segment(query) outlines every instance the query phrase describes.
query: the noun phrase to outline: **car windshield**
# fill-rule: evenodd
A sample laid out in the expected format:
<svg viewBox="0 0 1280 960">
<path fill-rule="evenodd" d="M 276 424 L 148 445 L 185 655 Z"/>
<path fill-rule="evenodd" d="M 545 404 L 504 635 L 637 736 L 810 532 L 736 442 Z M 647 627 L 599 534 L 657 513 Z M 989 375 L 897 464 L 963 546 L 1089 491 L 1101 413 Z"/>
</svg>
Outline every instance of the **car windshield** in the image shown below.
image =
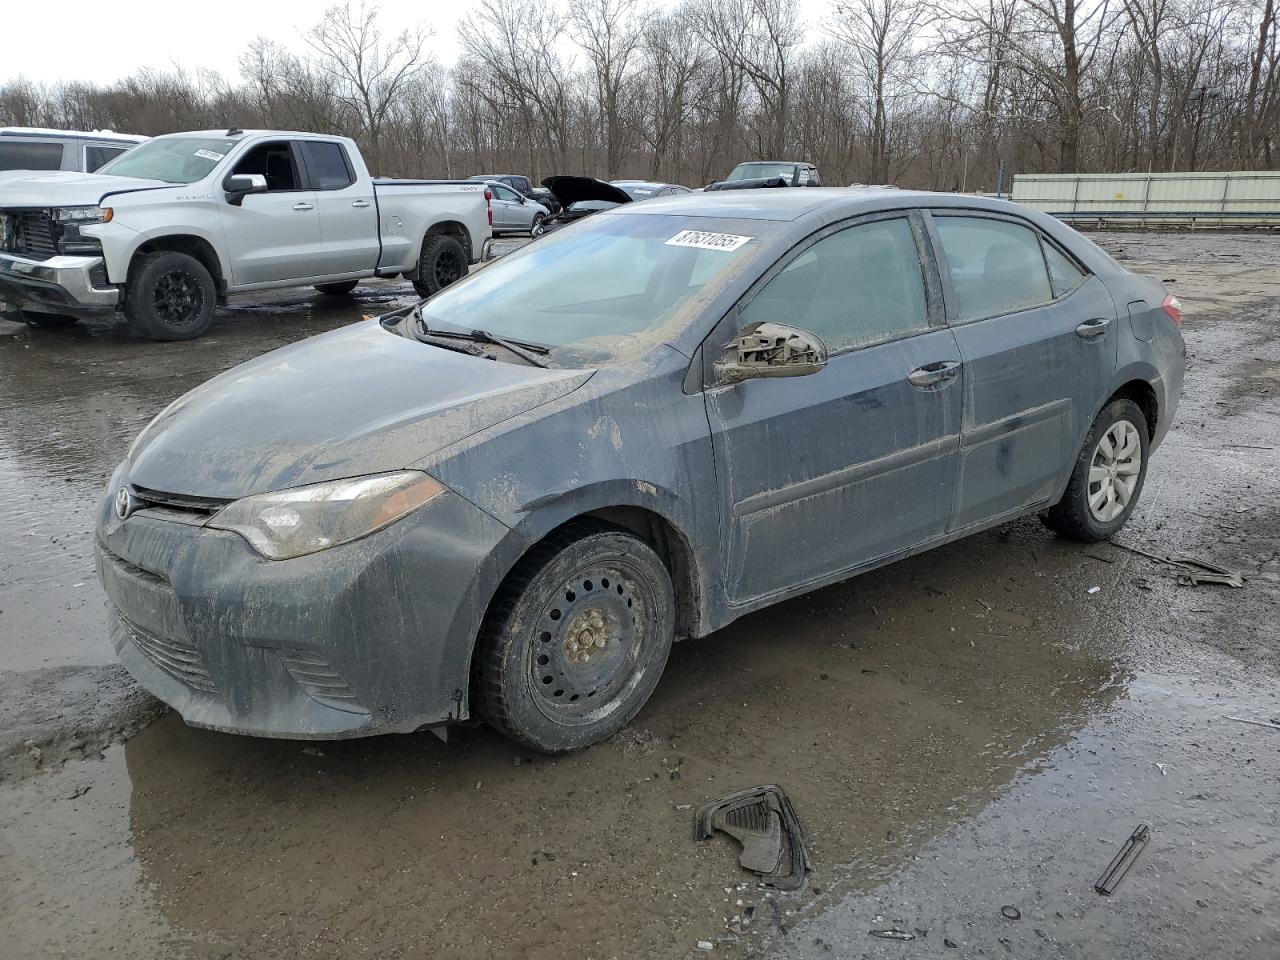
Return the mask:
<svg viewBox="0 0 1280 960">
<path fill-rule="evenodd" d="M 151 179 L 177 184 L 190 184 L 205 177 L 236 145 L 236 140 L 196 137 L 166 137 L 153 139 L 141 144 L 100 168 L 97 173 L 105 175 Z"/>
<path fill-rule="evenodd" d="M 725 180 L 732 181 L 781 177 L 789 179 L 794 175 L 795 164 L 787 163 L 751 162 L 737 165 Z"/>
<path fill-rule="evenodd" d="M 658 184 L 614 182 L 613 185 L 619 188 L 633 200 L 645 199 L 654 195 L 662 186 Z"/>
<path fill-rule="evenodd" d="M 756 239 L 777 226 L 769 221 L 698 218 L 670 215 L 630 215 L 601 213 L 532 242 L 435 295 L 421 309 L 426 326 L 469 331 L 474 329 L 551 348 L 545 359 L 554 367 L 597 367 L 632 360 L 670 337 L 684 321 L 684 309 L 701 293 L 711 291 L 726 280 L 731 266 L 761 247 Z"/>
</svg>

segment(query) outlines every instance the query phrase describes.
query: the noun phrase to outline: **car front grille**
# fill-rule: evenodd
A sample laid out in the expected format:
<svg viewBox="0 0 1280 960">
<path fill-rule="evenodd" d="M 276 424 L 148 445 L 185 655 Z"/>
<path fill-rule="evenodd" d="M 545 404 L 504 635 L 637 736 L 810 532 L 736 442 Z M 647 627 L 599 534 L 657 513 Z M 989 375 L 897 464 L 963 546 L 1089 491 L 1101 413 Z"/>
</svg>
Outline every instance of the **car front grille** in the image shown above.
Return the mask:
<svg viewBox="0 0 1280 960">
<path fill-rule="evenodd" d="M 211 498 L 165 492 L 134 485 L 130 489 L 136 499 L 141 502 L 143 508 L 159 508 L 207 518 L 215 514 L 232 501 L 226 498 Z"/>
<path fill-rule="evenodd" d="M 58 254 L 58 228 L 46 210 L 19 210 L 15 211 L 0 211 L 0 216 L 6 220 L 0 231 L 0 250 L 37 260 L 46 260 Z"/>
<path fill-rule="evenodd" d="M 217 689 L 211 676 L 204 666 L 199 652 L 195 647 L 180 641 L 159 637 L 121 617 L 124 625 L 136 647 L 151 662 L 178 681 L 194 689 L 208 693 L 216 693 Z"/>
</svg>

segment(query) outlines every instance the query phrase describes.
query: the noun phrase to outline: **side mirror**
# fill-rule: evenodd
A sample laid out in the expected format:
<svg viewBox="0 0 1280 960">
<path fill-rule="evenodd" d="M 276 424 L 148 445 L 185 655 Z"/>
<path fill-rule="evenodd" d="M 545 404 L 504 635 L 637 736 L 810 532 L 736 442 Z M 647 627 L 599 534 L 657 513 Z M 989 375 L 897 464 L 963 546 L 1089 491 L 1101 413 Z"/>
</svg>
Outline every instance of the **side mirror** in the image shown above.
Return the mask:
<svg viewBox="0 0 1280 960">
<path fill-rule="evenodd" d="M 812 333 L 788 325 L 772 322 L 761 322 L 744 327 L 727 347 L 725 358 L 715 364 L 718 383 L 730 384 L 753 378 L 805 376 L 816 373 L 825 367 L 828 357 L 827 348 L 821 339 Z"/>
<path fill-rule="evenodd" d="M 260 193 L 267 192 L 268 187 L 266 177 L 260 174 L 232 174 L 225 178 L 222 186 L 226 192 L 226 199 L 229 204 L 237 206 L 241 205 L 245 196 L 251 193 Z"/>
</svg>

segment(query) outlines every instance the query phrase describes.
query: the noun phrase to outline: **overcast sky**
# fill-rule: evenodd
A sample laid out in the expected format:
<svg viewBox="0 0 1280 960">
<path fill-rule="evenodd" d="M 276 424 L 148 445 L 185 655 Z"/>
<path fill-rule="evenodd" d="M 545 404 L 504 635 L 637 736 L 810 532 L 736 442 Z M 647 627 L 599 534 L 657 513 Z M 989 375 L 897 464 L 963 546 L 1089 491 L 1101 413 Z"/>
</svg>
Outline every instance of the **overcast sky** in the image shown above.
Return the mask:
<svg viewBox="0 0 1280 960">
<path fill-rule="evenodd" d="M 22 76 L 39 83 L 78 80 L 108 83 L 147 67 L 170 68 L 179 65 L 189 71 L 212 68 L 234 82 L 239 78 L 238 57 L 252 39 L 261 34 L 295 49 L 302 47 L 301 34 L 317 21 L 333 0 L 220 0 L 204 6 L 176 3 L 172 0 L 126 0 L 114 4 L 96 0 L 56 0 L 47 4 L 33 0 L 0 0 L 2 31 L 6 41 L 0 67 L 0 81 Z M 457 26 L 472 4 L 455 0 L 376 0 L 384 36 L 416 22 L 426 23 L 435 30 L 428 47 L 442 63 L 450 64 L 458 57 Z M 797 0 L 797 13 L 805 24 L 816 25 L 835 0 Z M 656 0 L 655 6 L 671 6 L 676 0 Z"/>
</svg>

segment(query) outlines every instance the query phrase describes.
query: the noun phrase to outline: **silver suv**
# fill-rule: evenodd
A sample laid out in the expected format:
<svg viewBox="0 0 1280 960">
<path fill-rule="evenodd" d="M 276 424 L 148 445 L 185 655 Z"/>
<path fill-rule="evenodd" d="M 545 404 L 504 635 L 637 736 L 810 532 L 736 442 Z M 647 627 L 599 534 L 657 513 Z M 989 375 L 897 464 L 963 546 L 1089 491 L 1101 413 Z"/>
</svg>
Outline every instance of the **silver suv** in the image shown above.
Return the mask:
<svg viewBox="0 0 1280 960">
<path fill-rule="evenodd" d="M 19 170 L 59 170 L 91 173 L 137 144 L 149 138 L 106 131 L 88 132 L 21 127 L 2 127 L 0 131 L 0 171 Z"/>
</svg>

